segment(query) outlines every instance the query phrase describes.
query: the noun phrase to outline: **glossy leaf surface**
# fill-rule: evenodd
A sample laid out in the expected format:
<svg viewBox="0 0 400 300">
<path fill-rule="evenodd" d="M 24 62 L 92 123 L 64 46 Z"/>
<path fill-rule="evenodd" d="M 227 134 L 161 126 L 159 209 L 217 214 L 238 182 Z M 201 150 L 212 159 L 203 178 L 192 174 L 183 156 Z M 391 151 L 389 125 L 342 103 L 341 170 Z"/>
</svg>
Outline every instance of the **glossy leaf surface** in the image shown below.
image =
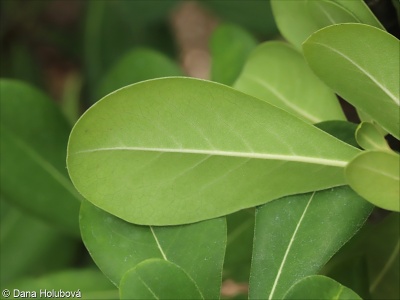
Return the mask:
<svg viewBox="0 0 400 300">
<path fill-rule="evenodd" d="M 3 80 L 0 83 L 0 102 L 1 158 L 0 162 L 1 182 L 1 193 L 5 199 L 55 225 L 66 232 L 79 236 L 78 217 L 80 196 L 71 183 L 66 172 L 65 164 L 66 148 L 70 129 L 68 123 L 58 108 L 43 94 L 31 86 L 17 81 Z"/>
<path fill-rule="evenodd" d="M 102 273 L 97 270 L 87 269 L 82 269 L 78 270 L 67 270 L 60 272 L 48 274 L 48 275 L 36 278 L 26 278 L 13 283 L 6 287 L 12 291 L 15 289 L 22 291 L 32 291 L 36 292 L 36 298 L 41 299 L 70 298 L 93 299 L 118 299 L 118 291 L 106 277 Z M 40 291 L 45 291 L 43 290 L 59 292 L 61 290 L 65 292 L 72 292 L 76 293 L 80 290 L 80 297 L 77 296 L 73 297 L 61 297 L 59 296 L 47 297 L 43 294 L 41 295 Z M 19 298 L 24 298 L 20 296 Z"/>
<path fill-rule="evenodd" d="M 97 100 L 118 89 L 127 85 L 142 81 L 159 77 L 175 76 L 182 75 L 181 71 L 177 65 L 174 62 L 164 55 L 154 50 L 143 48 L 139 48 L 131 51 L 121 58 L 102 79 L 97 92 Z"/>
<path fill-rule="evenodd" d="M 399 40 L 386 32 L 371 26 L 359 24 L 340 24 L 325 28 L 315 33 L 304 43 L 303 48 L 305 57 L 314 72 L 330 87 L 343 98 L 371 117 L 386 130 L 398 139 L 400 132 L 399 116 L 400 94 L 400 73 Z M 359 46 L 361 45 L 369 45 L 367 49 Z"/>
<path fill-rule="evenodd" d="M 211 74 L 211 80 L 228 85 L 232 85 L 239 75 L 249 54 L 256 46 L 257 42 L 254 37 L 240 27 L 229 24 L 223 24 L 216 29 L 211 36 L 210 45 L 210 50 L 212 59 Z"/>
<path fill-rule="evenodd" d="M 134 268 L 128 271 L 121 280 L 120 287 L 120 298 L 123 299 L 205 299 L 199 288 L 189 275 L 185 271 L 175 264 L 161 259 L 152 259 L 150 260 L 146 260 L 140 263 Z"/>
<path fill-rule="evenodd" d="M 378 151 L 369 151 L 362 153 L 349 163 L 345 170 L 347 180 L 350 186 L 359 194 L 367 200 L 379 207 L 389 210 L 396 211 L 400 211 L 400 203 L 399 199 L 400 191 L 400 158 L 398 154 Z"/>
<path fill-rule="evenodd" d="M 376 126 L 371 123 L 363 122 L 358 127 L 356 133 L 356 139 L 358 143 L 363 149 L 368 150 L 372 150 L 391 151 L 384 137 Z"/>
<path fill-rule="evenodd" d="M 84 242 L 95 262 L 104 273 L 114 284 L 118 285 L 123 275 L 142 261 L 153 258 L 164 259 L 177 265 L 185 271 L 197 284 L 206 298 L 213 299 L 218 297 L 221 283 L 221 277 L 226 241 L 226 222 L 224 218 L 216 219 L 189 225 L 170 227 L 156 227 L 140 226 L 128 223 L 99 209 L 87 201 L 83 201 L 81 209 L 80 222 L 82 237 Z"/>
<path fill-rule="evenodd" d="M 261 204 L 284 195 L 326 188 L 344 184 L 343 168 L 359 151 L 318 129 L 265 102 L 219 84 L 188 78 L 167 78 L 139 83 L 120 90 L 104 98 L 85 113 L 75 126 L 70 137 L 67 161 L 70 175 L 76 187 L 91 202 L 112 214 L 133 223 L 151 225 L 168 225 L 188 223 L 221 216 L 241 209 Z"/>
<path fill-rule="evenodd" d="M 272 0 L 271 3 L 275 20 L 282 35 L 291 43 L 300 50 L 303 42 L 312 34 L 316 31 L 327 26 L 340 23 L 362 23 L 371 25 L 383 29 L 383 27 L 376 18 L 365 3 L 361 0 L 355 0 L 351 1 L 345 0 L 321 0 L 317 1 L 299 0 Z"/>
<path fill-rule="evenodd" d="M 346 120 L 335 94 L 324 83 L 317 78 L 308 66 L 301 54 L 291 46 L 285 43 L 279 42 L 266 42 L 257 47 L 251 54 L 240 76 L 234 85 L 234 88 L 272 104 L 289 112 L 310 123 L 315 123 L 328 120 Z"/>
<path fill-rule="evenodd" d="M 305 278 L 299 281 L 294 285 L 293 285 L 283 299 L 298 299 L 305 300 L 303 299 L 328 300 L 361 300 L 362 298 L 350 289 L 344 286 L 332 279 L 324 276 L 318 275 L 314 275 Z"/>
<path fill-rule="evenodd" d="M 281 299 L 289 288 L 297 281 L 307 276 L 316 274 L 320 269 L 343 244 L 347 242 L 363 224 L 372 210 L 372 206 L 347 187 L 341 187 L 313 193 L 291 196 L 276 200 L 257 208 L 253 256 L 250 283 L 249 299 Z"/>
</svg>

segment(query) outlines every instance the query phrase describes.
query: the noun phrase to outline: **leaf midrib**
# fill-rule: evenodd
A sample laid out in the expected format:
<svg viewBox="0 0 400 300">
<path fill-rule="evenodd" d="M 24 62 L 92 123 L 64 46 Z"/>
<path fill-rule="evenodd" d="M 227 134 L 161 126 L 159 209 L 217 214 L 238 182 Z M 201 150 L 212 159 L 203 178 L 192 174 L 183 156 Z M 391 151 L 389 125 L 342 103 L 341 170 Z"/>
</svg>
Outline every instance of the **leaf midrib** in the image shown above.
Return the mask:
<svg viewBox="0 0 400 300">
<path fill-rule="evenodd" d="M 160 242 L 153 228 L 153 226 L 149 226 L 151 232 L 154 238 L 158 248 L 164 260 L 168 262 L 172 263 L 184 272 L 188 277 L 194 284 L 202 298 L 203 300 L 204 298 L 203 294 L 197 283 L 187 271 L 175 262 L 171 261 L 167 258 L 166 253 L 162 247 Z M 158 299 L 160 298 L 155 298 Z"/>
<path fill-rule="evenodd" d="M 219 156 L 238 157 L 258 159 L 264 159 L 289 161 L 306 163 L 330 166 L 339 167 L 344 167 L 347 165 L 348 161 L 330 159 L 297 155 L 280 154 L 264 153 L 248 152 L 230 151 L 214 150 L 216 149 L 207 150 L 201 149 L 161 148 L 133 147 L 103 147 L 105 148 L 100 148 L 77 151 L 68 155 L 73 155 L 105 151 L 134 151 L 157 152 L 175 153 L 198 154 L 202 154 L 212 156 Z"/>
<path fill-rule="evenodd" d="M 277 286 L 283 269 L 286 262 L 287 258 L 297 234 L 298 231 L 300 227 L 308 209 L 314 197 L 315 193 L 314 191 L 310 197 L 309 201 L 308 201 L 300 218 L 292 235 L 285 253 L 280 266 L 277 273 L 274 283 L 269 296 L 268 298 L 269 300 L 273 299 L 273 296 L 275 292 L 275 290 Z"/>
</svg>

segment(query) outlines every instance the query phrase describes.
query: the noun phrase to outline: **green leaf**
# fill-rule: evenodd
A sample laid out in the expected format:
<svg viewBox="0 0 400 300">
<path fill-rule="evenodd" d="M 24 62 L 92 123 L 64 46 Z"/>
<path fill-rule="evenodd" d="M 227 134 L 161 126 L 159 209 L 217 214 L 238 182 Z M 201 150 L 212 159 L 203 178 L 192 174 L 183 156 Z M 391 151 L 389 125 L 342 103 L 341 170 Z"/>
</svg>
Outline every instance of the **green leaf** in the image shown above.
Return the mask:
<svg viewBox="0 0 400 300">
<path fill-rule="evenodd" d="M 357 124 L 345 121 L 326 121 L 319 123 L 315 124 L 316 127 L 345 142 L 350 145 L 355 146 L 353 147 L 358 147 L 357 141 L 356 141 L 355 137 L 355 133 L 357 128 Z"/>
<path fill-rule="evenodd" d="M 227 228 L 228 232 L 227 241 L 227 246 L 224 263 L 224 278 L 236 281 L 237 282 L 248 282 L 250 272 L 250 268 L 252 253 L 253 242 L 254 224 L 255 220 L 254 213 L 254 209 L 249 209 L 245 210 L 242 210 L 227 216 Z"/>
<path fill-rule="evenodd" d="M 272 0 L 271 3 L 275 20 L 282 35 L 291 43 L 300 50 L 302 44 L 311 34 L 320 29 L 329 25 L 341 23 L 362 23 L 377 27 L 377 28 L 384 29 L 365 3 L 361 0 L 350 1 L 346 0 L 321 0 L 317 1 L 299 0 Z"/>
<path fill-rule="evenodd" d="M 84 44 L 85 66 L 87 80 L 92 93 L 99 83 L 104 74 L 124 55 L 134 47 L 141 46 L 145 46 L 162 50 L 164 52 L 173 53 L 174 46 L 172 36 L 169 31 L 168 20 L 169 11 L 179 2 L 176 0 L 155 0 L 151 1 L 143 0 L 128 1 L 120 0 L 111 1 L 105 0 L 92 0 L 87 2 L 85 23 L 84 26 Z"/>
<path fill-rule="evenodd" d="M 400 211 L 400 204 L 399 200 L 400 190 L 400 181 L 399 177 L 400 173 L 400 157 L 398 154 L 378 151 L 368 151 L 360 154 L 349 163 L 345 170 L 346 177 L 350 186 L 360 195 L 370 202 L 379 207 L 389 210 L 396 211 Z"/>
<path fill-rule="evenodd" d="M 347 242 L 361 227 L 372 210 L 372 206 L 347 187 L 341 187 L 318 192 L 286 197 L 266 204 L 256 209 L 256 218 L 252 266 L 250 280 L 250 290 L 249 299 L 281 299 L 289 288 L 296 282 L 304 277 L 316 274 L 335 252 Z"/>
<path fill-rule="evenodd" d="M 399 40 L 386 32 L 371 26 L 359 24 L 342 24 L 327 27 L 315 33 L 304 43 L 303 48 L 306 59 L 313 70 L 325 83 L 346 100 L 371 117 L 386 130 L 399 139 L 399 118 L 400 73 Z M 359 45 L 369 45 L 366 49 Z"/>
<path fill-rule="evenodd" d="M 35 292 L 36 296 L 31 298 L 44 299 L 53 298 L 71 298 L 94 299 L 118 299 L 118 291 L 108 280 L 102 273 L 97 270 L 87 269 L 80 269 L 78 270 L 67 270 L 51 274 L 37 278 L 29 278 L 23 279 L 6 286 L 10 290 L 15 293 L 15 289 L 19 290 L 16 293 L 19 293 L 26 291 Z M 61 291 L 70 293 L 70 297 L 60 297 L 61 294 L 55 294 Z M 45 291 L 51 293 L 54 289 L 54 295 L 50 297 L 46 297 Z M 72 293 L 74 293 L 75 297 L 71 297 Z M 19 298 L 24 298 L 19 294 Z"/>
<path fill-rule="evenodd" d="M 400 271 L 399 263 L 400 243 L 400 217 L 399 213 L 392 213 L 382 220 L 368 222 L 354 238 L 339 251 L 326 266 L 324 273 L 345 285 L 350 286 L 365 299 L 400 299 L 399 275 Z M 382 214 L 382 210 L 376 212 Z"/>
<path fill-rule="evenodd" d="M 1 199 L 0 206 L 2 212 L 0 225 L 0 283 L 2 286 L 15 280 L 28 275 L 36 276 L 40 274 L 58 269 L 63 268 L 71 263 L 76 250 L 76 244 L 75 240 L 60 234 L 59 231 L 40 220 L 20 211 L 8 204 L 5 200 Z"/>
<path fill-rule="evenodd" d="M 356 139 L 358 143 L 363 149 L 368 150 L 372 150 L 391 151 L 384 137 L 381 133 L 378 128 L 371 123 L 363 122 L 358 127 L 356 131 Z"/>
<path fill-rule="evenodd" d="M 272 104 L 285 110 L 295 115 L 308 122 L 313 123 L 329 120 L 346 120 L 335 94 L 323 83 L 316 77 L 307 65 L 302 55 L 291 46 L 281 42 L 266 42 L 257 47 L 251 54 L 240 76 L 234 85 L 234 88 Z"/>
<path fill-rule="evenodd" d="M 123 275 L 142 261 L 153 258 L 160 258 L 176 264 L 181 268 L 196 282 L 206 299 L 213 299 L 218 298 L 220 289 L 222 267 L 226 242 L 226 223 L 224 218 L 216 219 L 189 225 L 172 227 L 156 227 L 140 226 L 128 223 L 99 209 L 87 201 L 82 201 L 80 220 L 82 238 L 91 255 L 98 266 L 113 283 L 118 285 Z"/>
<path fill-rule="evenodd" d="M 152 259 L 150 260 L 146 260 L 140 263 L 134 268 L 128 271 L 121 280 L 120 287 L 120 298 L 123 299 L 208 299 L 203 296 L 200 289 L 189 275 L 181 268 L 177 265 L 168 261 L 157 259 Z M 211 299 L 217 299 L 215 297 Z"/>
<path fill-rule="evenodd" d="M 79 236 L 78 217 L 80 196 L 71 183 L 66 172 L 65 163 L 66 149 L 70 127 L 59 109 L 42 93 L 30 86 L 17 81 L 7 80 L 0 80 L 0 105 L 1 157 L 0 161 L 1 189 L 1 194 L 7 200 L 53 224 L 66 232 Z"/>
<path fill-rule="evenodd" d="M 211 74 L 211 80 L 228 85 L 232 85 L 239 75 L 247 58 L 250 53 L 256 46 L 257 42 L 253 36 L 238 26 L 231 24 L 222 24 L 212 33 L 210 44 L 210 50 L 212 59 Z"/>
<path fill-rule="evenodd" d="M 400 266 L 399 260 L 400 246 L 400 215 L 397 213 L 393 213 L 380 224 L 371 228 L 371 237 L 370 241 L 365 249 L 367 253 L 368 267 L 368 272 L 370 279 L 370 294 L 376 299 L 398 299 L 400 296 L 399 280 Z"/>
<path fill-rule="evenodd" d="M 158 52 L 150 49 L 143 48 L 139 48 L 131 51 L 119 60 L 103 78 L 99 86 L 97 94 L 97 100 L 112 92 L 124 86 L 141 81 L 159 77 L 176 76 L 181 75 L 182 73 L 177 65 L 171 60 L 169 58 Z"/>
<path fill-rule="evenodd" d="M 220 216 L 267 202 L 285 195 L 332 187 L 344 184 L 343 167 L 357 154 L 358 150 L 332 137 L 318 129 L 265 102 L 242 93 L 226 86 L 201 80 L 186 78 L 166 78 L 139 83 L 120 90 L 107 96 L 87 111 L 76 124 L 70 136 L 67 162 L 70 175 L 76 187 L 91 202 L 110 213 L 130 222 L 149 225 L 168 225 L 189 223 Z"/>
<path fill-rule="evenodd" d="M 273 19 L 271 8 L 269 1 L 236 1 L 214 0 L 200 0 L 199 2 L 207 8 L 213 11 L 217 17 L 225 22 L 230 22 L 238 25 L 247 30 L 264 38 L 272 37 L 277 34 L 277 29 Z"/>
<path fill-rule="evenodd" d="M 332 279 L 324 276 L 318 275 L 313 275 L 305 278 L 299 281 L 294 285 L 290 289 L 285 296 L 284 299 L 304 299 L 329 300 L 350 300 L 363 299 L 355 293 L 355 292 Z"/>
</svg>

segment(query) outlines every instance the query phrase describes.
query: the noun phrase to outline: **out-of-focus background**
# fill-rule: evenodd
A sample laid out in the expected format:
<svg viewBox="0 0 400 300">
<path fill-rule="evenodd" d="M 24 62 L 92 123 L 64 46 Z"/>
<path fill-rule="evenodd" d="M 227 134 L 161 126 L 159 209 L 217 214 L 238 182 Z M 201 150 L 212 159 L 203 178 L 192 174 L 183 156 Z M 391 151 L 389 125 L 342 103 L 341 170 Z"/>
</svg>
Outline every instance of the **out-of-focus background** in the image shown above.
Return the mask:
<svg viewBox="0 0 400 300">
<path fill-rule="evenodd" d="M 145 47 L 160 51 L 178 62 L 184 74 L 202 78 L 209 78 L 210 70 L 209 39 L 212 33 L 219 24 L 227 22 L 241 26 L 258 40 L 263 41 L 274 37 L 278 34 L 268 1 L 222 1 L 132 0 L 99 0 L 89 1 L 67 0 L 1 0 L 1 77 L 17 78 L 32 83 L 46 90 L 57 102 L 72 96 L 71 89 L 87 103 L 93 103 L 96 99 L 95 92 L 106 73 L 125 55 L 136 48 Z"/>
</svg>

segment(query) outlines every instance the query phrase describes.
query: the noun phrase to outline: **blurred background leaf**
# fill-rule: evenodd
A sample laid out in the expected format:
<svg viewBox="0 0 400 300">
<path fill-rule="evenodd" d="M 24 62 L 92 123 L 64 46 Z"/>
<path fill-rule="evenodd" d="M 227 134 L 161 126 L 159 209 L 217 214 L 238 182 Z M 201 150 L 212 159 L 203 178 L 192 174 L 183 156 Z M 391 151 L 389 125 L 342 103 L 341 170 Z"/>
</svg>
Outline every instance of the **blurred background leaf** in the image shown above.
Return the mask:
<svg viewBox="0 0 400 300">
<path fill-rule="evenodd" d="M 0 103 L 1 155 L 0 159 L 1 195 L 8 201 L 43 219 L 64 231 L 79 237 L 78 213 L 81 198 L 69 179 L 65 166 L 66 148 L 70 129 L 69 125 L 59 109 L 46 95 L 25 83 L 12 80 L 0 80 Z"/>
<path fill-rule="evenodd" d="M 15 208 L 6 202 L 3 198 L 0 201 L 1 214 L 0 225 L 0 284 L 2 288 L 7 284 L 25 276 L 36 276 L 67 267 L 75 261 L 75 256 L 78 250 L 78 241 L 62 234 L 52 226 L 34 217 Z"/>
</svg>

